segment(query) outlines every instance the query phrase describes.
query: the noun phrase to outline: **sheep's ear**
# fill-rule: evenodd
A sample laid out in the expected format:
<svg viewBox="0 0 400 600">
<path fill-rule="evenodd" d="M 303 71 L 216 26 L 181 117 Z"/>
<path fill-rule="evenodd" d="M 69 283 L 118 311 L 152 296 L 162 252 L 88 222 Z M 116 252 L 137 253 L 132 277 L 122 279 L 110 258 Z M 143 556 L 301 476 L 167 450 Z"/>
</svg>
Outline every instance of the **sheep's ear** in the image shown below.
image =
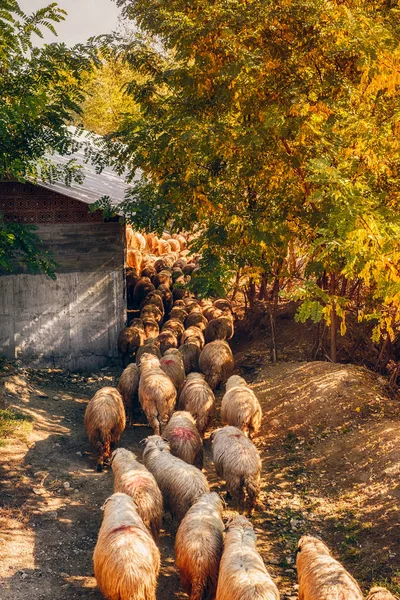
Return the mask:
<svg viewBox="0 0 400 600">
<path fill-rule="evenodd" d="M 140 446 L 141 445 L 146 445 L 148 440 L 148 438 L 145 438 L 139 441 Z"/>
</svg>

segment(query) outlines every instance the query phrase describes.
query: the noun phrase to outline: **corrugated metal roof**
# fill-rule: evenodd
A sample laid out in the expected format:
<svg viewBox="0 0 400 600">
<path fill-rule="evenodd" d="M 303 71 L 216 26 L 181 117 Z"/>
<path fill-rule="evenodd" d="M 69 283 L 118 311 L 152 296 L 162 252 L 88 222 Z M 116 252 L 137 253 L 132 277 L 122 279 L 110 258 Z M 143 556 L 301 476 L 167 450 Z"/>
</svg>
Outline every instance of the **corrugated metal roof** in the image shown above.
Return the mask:
<svg viewBox="0 0 400 600">
<path fill-rule="evenodd" d="M 36 184 L 75 199 L 79 200 L 88 204 L 92 204 L 104 196 L 109 196 L 111 203 L 115 206 L 124 200 L 126 190 L 127 186 L 124 175 L 120 176 L 109 167 L 104 168 L 100 174 L 96 172 L 95 166 L 85 161 L 85 150 L 82 148 L 73 154 L 65 156 L 55 154 L 46 156 L 57 165 L 64 165 L 73 158 L 82 168 L 84 179 L 82 184 L 72 182 L 70 186 L 60 182 L 49 183 L 39 180 L 35 182 Z M 96 148 L 95 141 L 96 137 L 86 131 L 79 132 L 74 128 L 69 129 L 76 131 L 76 137 L 82 140 L 86 144 L 90 143 Z"/>
</svg>

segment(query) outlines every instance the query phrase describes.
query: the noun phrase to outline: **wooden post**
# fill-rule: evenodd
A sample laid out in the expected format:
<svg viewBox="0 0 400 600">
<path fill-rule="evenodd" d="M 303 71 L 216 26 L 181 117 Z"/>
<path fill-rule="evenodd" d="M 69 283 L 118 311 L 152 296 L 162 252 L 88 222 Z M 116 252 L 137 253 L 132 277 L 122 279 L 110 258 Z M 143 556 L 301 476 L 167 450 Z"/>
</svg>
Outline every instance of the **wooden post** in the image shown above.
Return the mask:
<svg viewBox="0 0 400 600">
<path fill-rule="evenodd" d="M 333 363 L 337 363 L 337 317 L 336 310 L 335 301 L 336 300 L 332 299 L 331 318 L 331 327 L 330 350 L 330 356 Z M 333 271 L 330 276 L 330 294 L 332 298 L 335 294 L 335 274 Z"/>
</svg>

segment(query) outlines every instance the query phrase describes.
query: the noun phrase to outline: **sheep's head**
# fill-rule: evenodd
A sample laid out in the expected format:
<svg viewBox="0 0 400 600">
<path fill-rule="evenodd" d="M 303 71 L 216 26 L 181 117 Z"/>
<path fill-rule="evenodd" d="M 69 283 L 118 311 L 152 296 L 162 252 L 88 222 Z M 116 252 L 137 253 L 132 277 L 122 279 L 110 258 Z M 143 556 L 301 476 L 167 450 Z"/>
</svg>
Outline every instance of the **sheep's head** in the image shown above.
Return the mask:
<svg viewBox="0 0 400 600">
<path fill-rule="evenodd" d="M 226 385 L 226 389 L 227 391 L 232 388 L 239 386 L 246 386 L 247 384 L 244 378 L 241 377 L 237 375 L 233 375 L 228 378 Z"/>
</svg>

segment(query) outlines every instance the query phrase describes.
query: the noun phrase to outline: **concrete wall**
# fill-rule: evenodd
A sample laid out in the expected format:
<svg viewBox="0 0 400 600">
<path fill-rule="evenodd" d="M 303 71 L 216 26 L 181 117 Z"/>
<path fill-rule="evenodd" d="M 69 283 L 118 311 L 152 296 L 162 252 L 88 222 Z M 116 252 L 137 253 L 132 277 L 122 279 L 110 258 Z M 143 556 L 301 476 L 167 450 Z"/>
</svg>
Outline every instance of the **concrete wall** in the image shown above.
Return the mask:
<svg viewBox="0 0 400 600">
<path fill-rule="evenodd" d="M 117 343 L 118 333 L 125 326 L 126 312 L 124 265 L 125 248 L 124 243 L 124 228 L 118 223 L 62 224 L 41 225 L 37 233 L 45 242 L 48 249 L 52 251 L 58 265 L 56 282 L 44 275 L 17 274 L 0 276 L 0 354 L 19 359 L 25 364 L 33 366 L 49 366 L 77 370 L 93 370 L 101 367 L 117 357 Z"/>
</svg>

